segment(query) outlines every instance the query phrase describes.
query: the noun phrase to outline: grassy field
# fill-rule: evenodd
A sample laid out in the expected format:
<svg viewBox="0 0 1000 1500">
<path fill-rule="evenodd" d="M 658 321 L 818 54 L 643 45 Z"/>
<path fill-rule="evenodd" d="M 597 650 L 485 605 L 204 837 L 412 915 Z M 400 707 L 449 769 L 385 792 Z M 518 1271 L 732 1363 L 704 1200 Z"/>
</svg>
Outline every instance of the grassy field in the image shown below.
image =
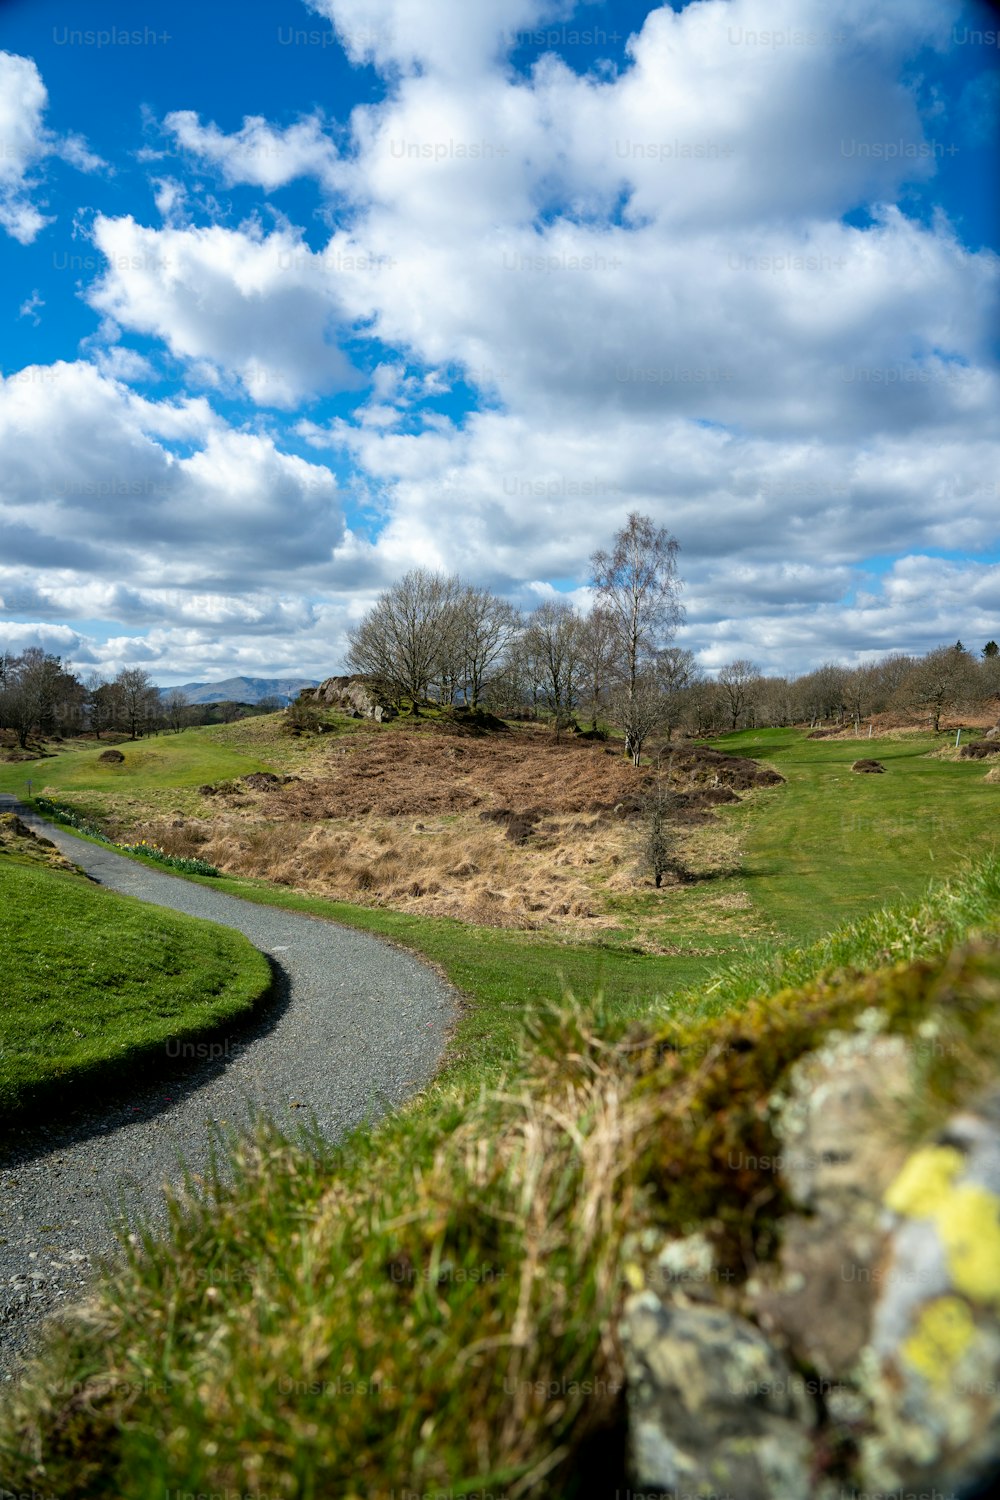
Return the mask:
<svg viewBox="0 0 1000 1500">
<path fill-rule="evenodd" d="M 804 943 L 879 906 L 919 899 L 931 878 L 956 874 L 998 846 L 1000 789 L 986 783 L 983 763 L 934 758 L 945 736 L 862 741 L 811 740 L 794 728 L 724 736 L 717 747 L 762 758 L 786 777 L 786 785 L 749 794 L 740 805 L 721 809 L 717 822 L 694 833 L 704 846 L 717 842 L 732 873 L 691 886 L 660 892 L 639 888 L 607 898 L 616 923 L 588 940 L 550 930 L 520 931 L 335 900 L 259 880 L 229 877 L 212 884 L 248 899 L 328 917 L 404 944 L 434 962 L 472 1001 L 456 1037 L 448 1077 L 484 1071 L 510 1061 L 519 1046 L 526 1014 L 571 992 L 588 1008 L 600 993 L 616 1014 L 629 1019 L 670 1005 L 674 996 L 748 952 L 764 954 L 785 942 Z M 307 770 L 320 742 L 327 751 L 332 739 L 292 741 L 279 733 L 277 715 L 124 745 L 125 768 L 101 766 L 98 748 L 72 749 L 33 765 L 34 791 L 43 783 L 89 816 L 128 811 L 137 824 L 150 808 L 161 816 L 202 803 L 196 789 L 203 781 L 235 777 L 258 769 Z M 634 931 L 652 928 L 681 953 L 632 952 Z M 887 766 L 882 776 L 860 776 L 849 769 L 860 755 L 877 757 Z M 17 790 L 27 771 L 25 764 L 0 767 L 0 789 Z"/>
<path fill-rule="evenodd" d="M 369 1500 L 410 1493 L 527 1495 L 567 1500 L 614 1492 L 621 1480 L 622 1356 L 606 1330 L 623 1293 L 624 1236 L 685 1234 L 709 1211 L 718 1248 L 737 1280 L 774 1250 L 775 1237 L 759 1205 L 773 1196 L 765 1174 L 737 1184 L 719 1178 L 734 1140 L 773 1150 L 765 1102 L 801 1053 L 880 1006 L 891 1031 L 945 1038 L 921 1087 L 940 1115 L 997 1064 L 1000 958 L 995 941 L 955 949 L 971 931 L 995 934 L 1000 903 L 1000 865 L 996 864 L 920 908 L 880 914 L 783 960 L 744 962 L 714 988 L 723 1019 L 707 1026 L 659 1026 L 623 1039 L 620 1024 L 570 1005 L 537 1012 L 503 1089 L 443 1087 L 340 1147 L 284 1139 L 267 1129 L 235 1148 L 234 1173 L 211 1182 L 204 1199 L 173 1204 L 169 1234 L 131 1247 L 85 1315 L 53 1329 L 46 1354 L 0 1413 L 0 1467 L 14 1490 L 42 1489 L 66 1500 L 135 1500 L 176 1490 Z M 832 1433 L 850 1453 L 850 1431 Z"/>
<path fill-rule="evenodd" d="M 63 747 L 50 746 L 45 756 L 33 761 L 0 762 L 0 790 L 24 797 L 29 778 L 35 794 L 48 785 L 61 795 L 94 792 L 154 792 L 193 788 L 203 783 L 271 768 L 274 747 L 269 736 L 267 747 L 271 753 L 266 761 L 258 758 L 246 736 L 231 743 L 219 735 L 219 727 L 211 726 L 131 742 L 122 740 L 113 746 L 126 756 L 122 764 L 102 763 L 99 756 L 110 746 L 92 741 L 69 742 Z"/>
<path fill-rule="evenodd" d="M 468 999 L 442 1075 L 447 1082 L 472 1082 L 493 1076 L 518 1055 L 527 1022 L 533 1011 L 549 1007 L 571 994 L 584 1011 L 591 1011 L 599 998 L 609 1014 L 625 1021 L 648 1014 L 719 967 L 717 957 L 681 957 L 634 954 L 596 944 L 581 945 L 503 929 L 471 927 L 448 919 L 430 919 L 300 894 L 265 882 L 222 877 L 211 880 L 211 888 L 243 899 L 327 918 L 399 943 L 430 960 Z"/>
<path fill-rule="evenodd" d="M 984 780 L 988 766 L 980 761 L 938 759 L 934 753 L 952 742 L 950 737 L 917 736 L 888 740 L 809 740 L 800 729 L 773 729 L 731 735 L 717 741 L 717 747 L 763 759 L 786 778 L 786 786 L 756 793 L 753 802 L 727 813 L 741 830 L 742 876 L 755 905 L 783 941 L 809 941 L 843 922 L 852 921 L 876 906 L 914 901 L 932 879 L 960 874 L 1000 848 L 1000 789 Z M 853 761 L 870 757 L 883 762 L 885 775 L 852 773 Z"/>
<path fill-rule="evenodd" d="M 0 1418 L 0 1468 L 24 1491 L 42 1484 L 66 1499 L 139 1496 L 171 1489 L 368 1497 L 426 1491 L 584 1496 L 617 1474 L 622 1369 L 613 1342 L 601 1336 L 621 1292 L 622 1233 L 637 1222 L 684 1233 L 708 1215 L 739 1276 L 747 1243 L 759 1258 L 774 1252 L 759 1180 L 739 1189 L 717 1177 L 731 1139 L 765 1128 L 765 1098 L 799 1051 L 879 1002 L 901 1031 L 925 1025 L 944 957 L 973 931 L 995 934 L 1000 910 L 1000 863 L 917 905 L 933 876 L 960 874 L 995 848 L 999 789 L 985 782 L 983 765 L 934 757 L 944 740 L 809 741 L 800 730 L 726 736 L 718 747 L 765 758 L 787 781 L 721 810 L 716 833 L 732 872 L 668 894 L 687 955 L 630 953 L 621 941 L 587 942 L 329 900 L 259 880 L 218 878 L 212 888 L 355 925 L 410 947 L 436 963 L 470 1000 L 439 1081 L 402 1112 L 337 1147 L 314 1139 L 285 1140 L 264 1123 L 254 1140 L 233 1141 L 234 1165 L 197 1199 L 174 1204 L 169 1234 L 129 1248 L 87 1317 L 52 1333 L 48 1353 Z M 972 1088 L 1000 1054 L 994 995 L 1000 980 L 995 944 L 969 950 L 968 1002 L 933 1013 L 930 1025 L 950 1037 L 943 1077 L 928 1079 L 917 1129 L 938 1124 L 957 1087 Z M 162 809 L 204 780 L 308 763 L 309 747 L 272 748 L 266 723 L 196 732 L 198 770 L 178 791 L 163 760 L 193 765 L 185 735 L 153 747 L 164 759 L 133 766 L 129 796 Z M 103 775 L 72 752 L 44 763 L 48 784 L 84 811 L 99 812 Z M 658 896 L 639 890 L 618 897 L 623 919 Z M 884 776 L 858 776 L 849 766 L 861 754 L 884 762 Z M 778 1046 L 746 1043 L 777 1024 Z"/>
<path fill-rule="evenodd" d="M 0 1124 L 42 1107 L 51 1108 L 79 1102 L 85 1091 L 125 1074 L 132 1081 L 142 1068 L 163 1062 L 167 1040 L 205 1035 L 249 1010 L 271 985 L 268 961 L 239 934 L 199 920 L 154 909 L 144 903 L 95 888 L 80 875 L 46 868 L 5 843 L 0 854 L 0 1023 Z"/>
</svg>

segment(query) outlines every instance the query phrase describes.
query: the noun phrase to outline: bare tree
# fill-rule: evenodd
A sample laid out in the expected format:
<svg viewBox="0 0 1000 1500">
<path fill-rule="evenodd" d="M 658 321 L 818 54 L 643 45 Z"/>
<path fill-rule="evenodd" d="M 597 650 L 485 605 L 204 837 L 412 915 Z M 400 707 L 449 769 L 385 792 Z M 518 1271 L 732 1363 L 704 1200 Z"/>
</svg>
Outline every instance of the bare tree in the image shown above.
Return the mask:
<svg viewBox="0 0 1000 1500">
<path fill-rule="evenodd" d="M 167 692 L 162 699 L 162 710 L 166 723 L 175 733 L 179 733 L 186 725 L 188 721 L 188 703 L 185 694 L 175 687 Z"/>
<path fill-rule="evenodd" d="M 676 811 L 677 797 L 671 786 L 672 763 L 665 777 L 658 761 L 655 784 L 647 799 L 643 854 L 657 889 L 661 888 L 663 876 L 669 873 L 684 877 L 686 873 L 678 855 L 678 841 L 676 831 L 671 825 L 671 815 Z"/>
<path fill-rule="evenodd" d="M 133 741 L 145 731 L 151 717 L 151 699 L 158 696 L 147 672 L 137 667 L 122 668 L 114 680 L 119 708 L 121 727 L 127 730 Z"/>
<path fill-rule="evenodd" d="M 681 723 L 687 690 L 702 677 L 702 672 L 692 651 L 671 645 L 658 654 L 657 669 L 664 700 L 662 720 L 669 741 L 675 728 Z"/>
<path fill-rule="evenodd" d="M 886 710 L 898 699 L 902 685 L 915 664 L 915 657 L 899 652 L 891 652 L 873 664 L 874 686 L 872 712 L 880 712 Z"/>
<path fill-rule="evenodd" d="M 843 701 L 857 732 L 860 728 L 861 719 L 870 713 L 877 694 L 879 684 L 877 668 L 872 664 L 858 666 L 845 674 L 843 684 Z"/>
<path fill-rule="evenodd" d="M 819 721 L 830 719 L 843 720 L 846 687 L 848 675 L 847 669 L 837 664 L 827 662 L 817 669 L 798 678 L 795 683 L 795 695 L 798 701 L 800 716 L 809 720 L 812 728 Z"/>
<path fill-rule="evenodd" d="M 976 700 L 980 690 L 980 684 L 974 661 L 965 650 L 954 646 L 940 648 L 929 653 L 916 663 L 901 685 L 900 694 L 908 705 L 929 712 L 935 734 L 939 731 L 941 717 L 946 711 Z"/>
<path fill-rule="evenodd" d="M 468 586 L 462 589 L 455 606 L 455 615 L 462 687 L 468 707 L 476 710 L 491 675 L 503 663 L 521 628 L 520 614 L 512 605 L 485 589 Z"/>
<path fill-rule="evenodd" d="M 568 602 L 546 601 L 530 615 L 525 634 L 526 653 L 533 665 L 540 693 L 551 714 L 557 734 L 570 723 L 578 692 L 582 666 L 583 622 Z"/>
<path fill-rule="evenodd" d="M 631 683 L 622 677 L 613 691 L 611 700 L 612 714 L 624 731 L 627 750 L 635 766 L 639 767 L 643 746 L 651 735 L 662 725 L 666 711 L 666 698 L 659 674 L 654 665 L 641 668 Z"/>
<path fill-rule="evenodd" d="M 752 699 L 762 680 L 761 672 L 756 663 L 747 659 L 737 659 L 720 668 L 717 680 L 721 696 L 726 708 L 732 730 L 736 730 Z"/>
<path fill-rule="evenodd" d="M 95 671 L 88 677 L 86 685 L 86 714 L 91 730 L 99 741 L 102 732 L 114 727 L 115 723 L 119 721 L 120 713 L 117 691 L 115 685 L 107 682 Z"/>
<path fill-rule="evenodd" d="M 640 674 L 670 640 L 682 616 L 676 562 L 679 545 L 666 528 L 656 528 L 650 518 L 633 511 L 623 529 L 617 533 L 611 553 L 599 549 L 590 560 L 599 604 L 607 610 L 616 639 L 617 671 L 625 691 L 616 693 L 618 705 L 628 705 L 638 690 Z M 626 752 L 635 760 L 635 750 L 625 724 Z"/>
<path fill-rule="evenodd" d="M 607 712 L 610 706 L 611 687 L 614 679 L 617 645 L 617 637 L 610 614 L 606 608 L 597 604 L 584 619 L 581 640 L 581 691 L 582 701 L 590 717 L 591 730 L 597 732 L 599 718 Z"/>
<path fill-rule="evenodd" d="M 86 692 L 77 677 L 63 668 L 61 659 L 33 646 L 14 658 L 5 654 L 0 682 L 0 727 L 13 729 L 23 750 L 34 731 L 43 736 L 59 732 L 75 732 L 80 726 Z"/>
<path fill-rule="evenodd" d="M 349 633 L 348 664 L 355 670 L 376 679 L 399 702 L 409 697 L 411 713 L 418 714 L 422 703 L 427 701 L 431 684 L 440 671 L 446 635 L 453 623 L 453 609 L 459 590 L 458 579 L 416 568 L 383 593 L 358 627 Z"/>
</svg>

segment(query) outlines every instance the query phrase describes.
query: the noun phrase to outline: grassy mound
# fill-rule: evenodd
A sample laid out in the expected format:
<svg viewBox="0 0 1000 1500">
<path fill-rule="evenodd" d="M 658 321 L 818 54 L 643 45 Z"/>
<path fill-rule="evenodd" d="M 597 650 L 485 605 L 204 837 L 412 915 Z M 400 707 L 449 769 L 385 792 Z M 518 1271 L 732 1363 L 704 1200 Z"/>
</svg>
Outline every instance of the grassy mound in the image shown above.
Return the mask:
<svg viewBox="0 0 1000 1500">
<path fill-rule="evenodd" d="M 1000 994 L 1000 865 L 993 863 L 958 886 L 940 888 L 920 908 L 878 914 L 817 944 L 741 965 L 675 1002 L 676 1020 L 636 1026 L 572 1000 L 535 1015 L 520 1057 L 501 1087 L 439 1088 L 418 1105 L 336 1148 L 284 1139 L 263 1125 L 255 1140 L 235 1144 L 236 1175 L 172 1206 L 170 1234 L 131 1249 L 94 1304 L 51 1335 L 48 1349 L 0 1420 L 0 1453 L 7 1484 L 42 1487 L 63 1497 L 138 1497 L 171 1489 L 365 1497 L 412 1490 L 566 1496 L 613 1493 L 621 1477 L 622 1362 L 611 1319 L 629 1279 L 622 1240 L 706 1227 L 735 1276 L 771 1252 L 773 1205 L 728 1166 L 733 1138 L 771 1148 L 760 1104 L 804 1052 L 878 1005 L 890 1030 L 908 1034 L 930 1023 L 953 1044 L 933 1051 L 923 1092 L 931 1115 L 977 1083 L 1000 1057 L 997 999 Z"/>
<path fill-rule="evenodd" d="M 0 837 L 0 984 L 5 1000 L 0 1012 L 0 1124 L 47 1106 L 84 1102 L 90 1090 L 127 1073 L 133 1080 L 139 1067 L 163 1063 L 168 1040 L 201 1036 L 249 1010 L 271 987 L 268 961 L 236 932 L 100 890 L 75 873 L 56 868 L 43 841 L 17 835 Z"/>
</svg>

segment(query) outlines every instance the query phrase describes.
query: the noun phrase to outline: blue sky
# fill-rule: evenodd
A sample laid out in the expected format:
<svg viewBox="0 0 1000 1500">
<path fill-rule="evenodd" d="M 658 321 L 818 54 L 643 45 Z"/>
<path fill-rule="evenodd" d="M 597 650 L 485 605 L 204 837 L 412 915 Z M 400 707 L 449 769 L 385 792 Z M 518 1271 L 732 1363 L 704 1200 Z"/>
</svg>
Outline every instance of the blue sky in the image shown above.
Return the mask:
<svg viewBox="0 0 1000 1500">
<path fill-rule="evenodd" d="M 385 584 L 414 564 L 459 571 L 530 607 L 556 590 L 587 606 L 588 557 L 637 508 L 678 535 L 688 615 L 680 637 L 710 671 L 739 654 L 777 672 L 1000 634 L 996 136 L 1000 94 L 1000 21 L 992 9 L 927 0 L 795 0 L 705 0 L 671 6 L 519 0 L 269 0 L 256 6 L 7 0 L 0 16 L 0 648 L 43 644 L 86 672 L 140 663 L 161 683 L 233 675 L 324 675 L 340 666 L 346 632 Z"/>
</svg>

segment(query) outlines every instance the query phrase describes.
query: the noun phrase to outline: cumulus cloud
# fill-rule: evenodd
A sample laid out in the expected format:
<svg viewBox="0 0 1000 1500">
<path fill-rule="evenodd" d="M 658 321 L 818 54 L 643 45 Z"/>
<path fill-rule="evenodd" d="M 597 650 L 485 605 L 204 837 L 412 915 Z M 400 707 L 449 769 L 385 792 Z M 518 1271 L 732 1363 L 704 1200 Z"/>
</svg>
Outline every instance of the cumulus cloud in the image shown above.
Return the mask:
<svg viewBox="0 0 1000 1500">
<path fill-rule="evenodd" d="M 91 171 L 105 164 L 89 150 L 81 137 L 72 135 L 60 138 L 47 129 L 43 122 L 49 95 L 33 59 L 0 50 L 0 227 L 21 244 L 30 245 L 46 225 L 52 222 L 30 198 L 36 185 L 32 173 L 47 156 L 60 155 L 80 170 Z"/>
<path fill-rule="evenodd" d="M 473 6 L 461 0 L 440 0 L 431 8 L 416 0 L 309 0 L 311 8 L 331 21 L 348 56 L 356 63 L 373 62 L 382 69 L 410 71 L 420 67 L 460 79 L 479 73 L 508 52 L 518 33 L 534 29 L 545 19 L 571 13 L 570 0 L 478 0 Z"/>
<path fill-rule="evenodd" d="M 100 215 L 93 227 L 94 242 L 107 261 L 107 271 L 89 293 L 91 305 L 127 329 L 157 336 L 205 382 L 218 385 L 226 372 L 236 377 L 250 397 L 261 405 L 286 409 L 311 396 L 357 384 L 349 363 L 334 339 L 334 325 L 343 308 L 337 285 L 326 270 L 324 257 L 311 251 L 298 234 L 282 229 L 266 235 L 254 224 L 234 231 L 223 227 L 150 229 L 136 223 L 132 217 L 113 219 Z"/>
<path fill-rule="evenodd" d="M 85 362 L 30 367 L 0 383 L 0 441 L 6 460 L 0 483 L 0 586 L 6 608 L 75 617 L 140 619 L 144 608 L 155 617 L 160 590 L 170 591 L 166 618 L 212 623 L 228 631 L 309 624 L 309 610 L 287 596 L 297 580 L 301 593 L 331 585 L 333 559 L 346 537 L 337 483 L 329 469 L 280 450 L 269 437 L 231 430 L 203 401 L 152 402 L 141 398 Z"/>
<path fill-rule="evenodd" d="M 635 508 L 670 526 L 680 539 L 689 606 L 684 638 L 711 667 L 739 653 L 779 668 L 983 630 L 996 635 L 997 573 L 992 563 L 943 564 L 936 552 L 983 554 L 996 545 L 999 379 L 992 344 L 1000 265 L 992 251 L 970 251 L 944 215 L 918 220 L 899 207 L 914 183 L 932 190 L 948 163 L 936 134 L 947 114 L 908 75 L 914 57 L 947 47 L 954 12 L 944 0 L 846 0 L 833 12 L 819 0 L 707 0 L 650 11 L 620 63 L 578 72 L 551 52 L 520 72 L 509 61 L 522 35 L 570 14 L 558 0 L 313 0 L 353 60 L 382 70 L 386 94 L 336 125 L 316 108 L 288 127 L 252 114 L 231 134 L 187 109 L 165 117 L 179 154 L 266 194 L 308 175 L 322 187 L 331 233 L 320 250 L 293 224 L 223 226 L 215 205 L 178 177 L 154 179 L 163 227 L 98 215 L 92 235 L 106 266 L 87 298 L 115 328 L 159 339 L 201 388 L 285 414 L 311 465 L 264 437 L 223 424 L 207 401 L 143 402 L 120 382 L 149 378 L 146 359 L 118 345 L 93 354 L 99 368 L 68 377 L 57 404 L 67 463 L 84 463 L 82 434 L 103 421 L 112 472 L 129 457 L 171 500 L 130 505 L 117 527 L 97 517 L 85 530 L 99 572 L 106 549 L 133 548 L 138 572 L 100 608 L 159 621 L 152 574 L 164 564 L 184 588 L 214 589 L 209 558 L 219 562 L 219 599 L 234 598 L 238 577 L 285 600 L 281 577 L 309 577 L 314 591 L 308 617 L 219 606 L 217 618 L 167 611 L 155 647 L 191 665 L 218 629 L 232 670 L 241 641 L 288 668 L 276 615 L 312 646 L 327 630 L 332 660 L 346 624 L 378 585 L 415 562 L 464 572 L 529 603 L 557 579 L 584 600 L 588 557 Z M 45 454 L 9 518 L 22 552 L 60 531 L 59 458 Z M 345 466 L 379 523 L 371 537 L 345 531 L 326 461 Z M 989 81 L 966 91 L 958 115 L 993 98 Z M 323 415 L 302 408 L 358 389 Z"/>
<path fill-rule="evenodd" d="M 187 110 L 168 113 L 163 124 L 183 149 L 218 168 L 227 184 L 253 184 L 269 192 L 299 177 L 315 176 L 326 188 L 335 189 L 342 177 L 337 148 L 325 132 L 322 118 L 314 114 L 280 131 L 261 116 L 246 117 L 239 132 L 225 134 L 214 122 L 204 126 L 195 112 Z"/>
</svg>

